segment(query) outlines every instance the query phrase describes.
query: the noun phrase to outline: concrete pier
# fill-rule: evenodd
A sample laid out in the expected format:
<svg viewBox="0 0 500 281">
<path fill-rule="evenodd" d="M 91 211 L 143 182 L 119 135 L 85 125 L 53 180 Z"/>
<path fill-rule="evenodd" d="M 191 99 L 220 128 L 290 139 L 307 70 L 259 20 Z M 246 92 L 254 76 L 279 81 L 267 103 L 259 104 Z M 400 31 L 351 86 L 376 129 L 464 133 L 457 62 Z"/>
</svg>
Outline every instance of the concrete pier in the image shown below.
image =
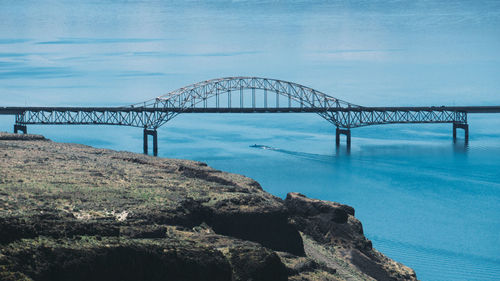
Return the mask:
<svg viewBox="0 0 500 281">
<path fill-rule="evenodd" d="M 24 125 L 15 124 L 14 127 L 14 133 L 16 133 L 16 134 L 20 131 L 24 132 L 23 133 L 23 134 L 27 134 L 27 127 L 28 126 Z"/>
<path fill-rule="evenodd" d="M 157 135 L 157 131 L 155 130 L 148 130 L 146 127 L 144 130 L 144 135 L 143 144 L 144 154 L 148 155 L 148 136 L 150 136 L 150 134 L 153 138 L 153 155 L 156 156 L 158 155 L 158 148 Z"/>
<path fill-rule="evenodd" d="M 346 136 L 346 143 L 348 148 L 350 148 L 351 144 L 351 134 L 350 129 L 342 129 L 337 127 L 336 130 L 336 145 L 337 147 L 340 146 L 340 135 L 342 135 L 342 134 Z"/>
<path fill-rule="evenodd" d="M 468 142 L 469 138 L 469 128 L 468 124 L 458 123 L 453 123 L 453 141 L 456 141 L 457 137 L 457 129 L 463 129 L 464 131 L 464 138 L 465 142 Z"/>
</svg>

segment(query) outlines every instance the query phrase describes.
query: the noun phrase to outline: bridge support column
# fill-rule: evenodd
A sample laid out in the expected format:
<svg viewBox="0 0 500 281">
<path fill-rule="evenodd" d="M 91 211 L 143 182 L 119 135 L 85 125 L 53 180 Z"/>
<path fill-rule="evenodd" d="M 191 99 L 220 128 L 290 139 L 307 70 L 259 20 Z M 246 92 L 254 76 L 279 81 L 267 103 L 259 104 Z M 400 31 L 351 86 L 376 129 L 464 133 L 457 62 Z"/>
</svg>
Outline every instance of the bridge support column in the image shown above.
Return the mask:
<svg viewBox="0 0 500 281">
<path fill-rule="evenodd" d="M 17 135 L 18 131 L 22 131 L 24 133 L 22 134 L 27 134 L 27 127 L 28 126 L 24 125 L 15 124 L 14 127 L 14 133 L 16 133 Z"/>
<path fill-rule="evenodd" d="M 469 128 L 468 124 L 460 123 L 453 123 L 453 141 L 455 142 L 457 138 L 457 129 L 463 129 L 464 131 L 464 139 L 466 143 L 468 142 L 469 138 Z"/>
<path fill-rule="evenodd" d="M 158 148 L 157 135 L 157 131 L 155 130 L 149 130 L 146 128 L 144 129 L 143 148 L 144 154 L 148 155 L 148 137 L 150 134 L 153 138 L 153 155 L 156 156 L 158 155 Z"/>
<path fill-rule="evenodd" d="M 351 144 L 351 134 L 350 129 L 344 129 L 336 128 L 336 145 L 337 147 L 340 146 L 340 135 L 342 135 L 342 134 L 346 136 L 346 143 L 348 148 L 350 148 Z"/>
</svg>

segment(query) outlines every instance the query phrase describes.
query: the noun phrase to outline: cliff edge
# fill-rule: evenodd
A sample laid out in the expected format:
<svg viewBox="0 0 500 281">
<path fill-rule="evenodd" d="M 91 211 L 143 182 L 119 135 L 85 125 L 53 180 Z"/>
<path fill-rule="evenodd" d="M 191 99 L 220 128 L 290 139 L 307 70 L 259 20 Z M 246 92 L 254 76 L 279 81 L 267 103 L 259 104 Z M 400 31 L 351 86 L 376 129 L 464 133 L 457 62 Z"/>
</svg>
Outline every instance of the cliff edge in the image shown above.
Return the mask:
<svg viewBox="0 0 500 281">
<path fill-rule="evenodd" d="M 354 209 L 350 206 L 308 198 L 298 193 L 291 193 L 283 200 L 265 192 L 257 182 L 247 177 L 215 170 L 200 162 L 152 157 L 145 155 L 94 148 L 82 145 L 58 143 L 47 140 L 41 136 L 0 133 L 0 280 L 261 280 L 416 280 L 415 271 L 386 257 L 371 247 L 371 242 L 364 237 L 361 223 L 354 216 Z"/>
</svg>

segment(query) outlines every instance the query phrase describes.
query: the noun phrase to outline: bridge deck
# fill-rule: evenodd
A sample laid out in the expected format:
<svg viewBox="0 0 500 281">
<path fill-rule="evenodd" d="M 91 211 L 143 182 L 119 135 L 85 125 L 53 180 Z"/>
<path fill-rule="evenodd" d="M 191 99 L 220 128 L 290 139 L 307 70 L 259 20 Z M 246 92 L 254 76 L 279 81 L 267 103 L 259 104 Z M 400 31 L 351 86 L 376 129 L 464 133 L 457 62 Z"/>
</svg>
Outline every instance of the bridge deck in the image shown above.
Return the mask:
<svg viewBox="0 0 500 281">
<path fill-rule="evenodd" d="M 328 111 L 329 112 L 358 112 L 363 111 L 367 112 L 374 111 L 385 111 L 389 112 L 394 111 L 454 111 L 470 113 L 500 113 L 500 106 L 445 106 L 411 107 L 399 106 L 397 107 L 362 107 L 340 108 L 321 108 L 323 107 L 309 108 L 306 107 L 302 108 L 292 107 L 288 108 L 284 107 L 278 108 L 269 107 L 265 108 L 260 107 L 250 108 L 216 108 L 210 107 L 204 108 L 200 107 L 192 108 L 168 108 L 122 107 L 0 107 L 0 115 L 12 115 L 21 114 L 27 111 L 63 111 L 102 112 L 106 111 L 111 112 L 166 112 L 199 113 L 286 113 L 284 112 L 293 113 L 315 113 Z"/>
</svg>

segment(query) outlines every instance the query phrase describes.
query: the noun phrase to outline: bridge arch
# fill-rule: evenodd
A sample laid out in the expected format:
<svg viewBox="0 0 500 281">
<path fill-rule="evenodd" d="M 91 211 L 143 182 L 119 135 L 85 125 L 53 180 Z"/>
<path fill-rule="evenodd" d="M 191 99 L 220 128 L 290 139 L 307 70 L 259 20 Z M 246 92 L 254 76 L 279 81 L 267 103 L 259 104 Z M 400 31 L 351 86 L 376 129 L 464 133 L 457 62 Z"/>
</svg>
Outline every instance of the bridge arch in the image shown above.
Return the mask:
<svg viewBox="0 0 500 281">
<path fill-rule="evenodd" d="M 358 106 L 325 94 L 309 87 L 292 82 L 275 79 L 255 77 L 241 77 L 229 77 L 206 80 L 183 87 L 166 94 L 142 103 L 131 105 L 135 107 L 162 109 L 160 116 L 151 122 L 148 127 L 156 129 L 182 112 L 192 112 L 196 109 L 210 109 L 214 112 L 225 109 L 225 112 L 254 112 L 251 110 L 258 110 L 266 113 L 266 109 L 302 112 L 315 112 L 330 122 L 339 125 L 336 120 L 335 113 L 328 110 L 334 108 L 353 108 Z"/>
</svg>

